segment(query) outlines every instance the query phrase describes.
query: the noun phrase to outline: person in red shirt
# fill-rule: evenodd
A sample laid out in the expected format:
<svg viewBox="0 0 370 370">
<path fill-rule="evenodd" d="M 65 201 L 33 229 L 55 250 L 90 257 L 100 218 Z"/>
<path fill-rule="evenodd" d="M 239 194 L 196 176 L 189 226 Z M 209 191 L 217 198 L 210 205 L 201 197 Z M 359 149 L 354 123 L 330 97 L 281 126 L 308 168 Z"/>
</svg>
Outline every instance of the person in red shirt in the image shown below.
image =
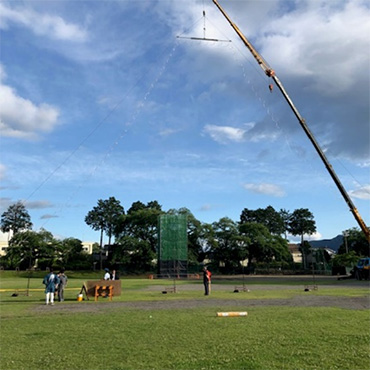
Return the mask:
<svg viewBox="0 0 370 370">
<path fill-rule="evenodd" d="M 205 290 L 205 295 L 209 295 L 210 291 L 211 277 L 211 272 L 207 269 L 206 265 L 203 269 L 203 282 Z"/>
</svg>

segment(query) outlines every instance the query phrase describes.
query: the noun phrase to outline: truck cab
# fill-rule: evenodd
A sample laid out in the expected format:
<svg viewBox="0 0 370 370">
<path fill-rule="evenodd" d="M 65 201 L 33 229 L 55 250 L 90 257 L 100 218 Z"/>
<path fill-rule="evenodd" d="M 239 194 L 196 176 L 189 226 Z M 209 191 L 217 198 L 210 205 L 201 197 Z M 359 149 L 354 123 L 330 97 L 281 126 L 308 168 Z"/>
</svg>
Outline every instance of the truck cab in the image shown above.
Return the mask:
<svg viewBox="0 0 370 370">
<path fill-rule="evenodd" d="M 354 270 L 355 272 L 355 278 L 358 280 L 367 279 L 365 280 L 369 279 L 370 267 L 370 259 L 369 257 L 365 257 L 358 260 L 357 265 L 356 265 Z"/>
</svg>

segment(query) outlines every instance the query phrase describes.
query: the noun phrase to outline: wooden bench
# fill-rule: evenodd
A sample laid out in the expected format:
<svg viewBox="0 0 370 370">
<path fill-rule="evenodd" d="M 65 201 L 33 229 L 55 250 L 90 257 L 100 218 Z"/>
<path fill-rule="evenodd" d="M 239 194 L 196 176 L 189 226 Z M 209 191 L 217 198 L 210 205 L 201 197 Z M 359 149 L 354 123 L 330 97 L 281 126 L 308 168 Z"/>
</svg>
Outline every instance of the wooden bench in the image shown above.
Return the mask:
<svg viewBox="0 0 370 370">
<path fill-rule="evenodd" d="M 112 300 L 113 295 L 113 291 L 114 287 L 111 285 L 96 285 L 95 288 L 95 301 L 97 301 L 99 296 L 106 297 L 108 296 L 110 301 Z"/>
</svg>

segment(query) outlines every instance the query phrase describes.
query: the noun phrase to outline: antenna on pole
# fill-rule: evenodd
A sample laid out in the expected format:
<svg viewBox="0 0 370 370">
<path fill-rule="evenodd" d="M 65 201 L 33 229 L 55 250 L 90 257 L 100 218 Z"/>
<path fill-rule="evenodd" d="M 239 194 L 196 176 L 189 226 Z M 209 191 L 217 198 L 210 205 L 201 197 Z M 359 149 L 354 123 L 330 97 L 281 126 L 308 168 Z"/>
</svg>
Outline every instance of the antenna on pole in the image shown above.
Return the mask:
<svg viewBox="0 0 370 370">
<path fill-rule="evenodd" d="M 196 22 L 196 23 L 203 19 L 203 37 L 193 37 L 181 36 L 177 36 L 177 38 L 202 41 L 223 42 L 231 42 L 231 40 L 227 39 L 208 38 L 206 36 L 206 13 L 204 9 L 203 11 L 203 17 Z"/>
</svg>

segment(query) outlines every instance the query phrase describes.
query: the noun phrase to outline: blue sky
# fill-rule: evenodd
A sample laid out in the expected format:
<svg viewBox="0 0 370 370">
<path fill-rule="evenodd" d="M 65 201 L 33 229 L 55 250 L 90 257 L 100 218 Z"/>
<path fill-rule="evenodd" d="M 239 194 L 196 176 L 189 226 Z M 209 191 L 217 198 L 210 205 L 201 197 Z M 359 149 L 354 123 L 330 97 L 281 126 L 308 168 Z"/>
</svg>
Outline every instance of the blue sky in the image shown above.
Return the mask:
<svg viewBox="0 0 370 370">
<path fill-rule="evenodd" d="M 99 233 L 91 230 L 84 222 L 85 215 L 101 200 L 114 196 L 128 210 L 133 202 L 158 200 L 164 210 L 186 207 L 201 221 L 210 223 L 226 216 L 238 222 L 242 210 L 272 206 L 277 210 L 307 208 L 313 213 L 318 230 L 313 239 L 332 238 L 349 228 L 358 226 L 326 169 L 277 88 L 270 92 L 268 79 L 211 1 L 130 0 L 126 1 L 13 1 L 0 1 L 0 146 L 1 213 L 18 200 L 24 201 L 36 231 L 43 227 L 58 237 L 75 237 L 85 241 L 98 241 Z M 366 223 L 370 224 L 369 87 L 369 7 L 367 2 L 359 0 L 337 1 L 221 1 L 220 4 L 275 71 L 321 146 Z M 177 37 L 202 37 L 231 40 L 227 42 L 196 41 Z"/>
</svg>

